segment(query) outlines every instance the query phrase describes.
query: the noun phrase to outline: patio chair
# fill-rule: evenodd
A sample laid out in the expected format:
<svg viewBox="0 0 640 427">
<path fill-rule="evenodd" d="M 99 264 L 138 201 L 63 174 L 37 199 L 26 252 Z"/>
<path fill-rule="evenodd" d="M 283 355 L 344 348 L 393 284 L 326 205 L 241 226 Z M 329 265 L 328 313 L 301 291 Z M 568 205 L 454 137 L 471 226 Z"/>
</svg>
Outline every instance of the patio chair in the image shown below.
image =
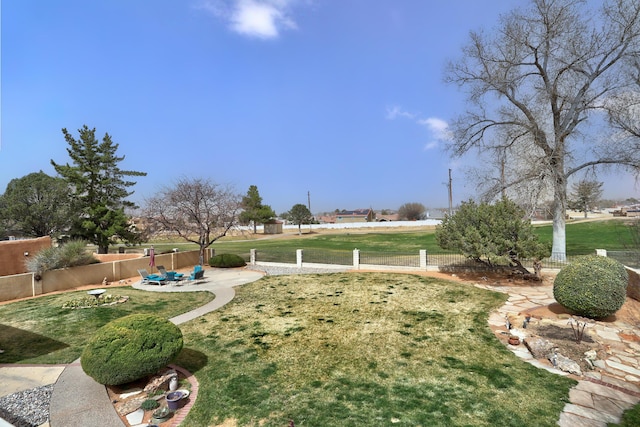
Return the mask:
<svg viewBox="0 0 640 427">
<path fill-rule="evenodd" d="M 142 278 L 142 284 L 153 284 L 162 285 L 166 283 L 166 279 L 164 277 L 154 274 L 149 274 L 146 269 L 140 269 L 136 270 L 138 271 Z"/>
<path fill-rule="evenodd" d="M 187 279 L 189 282 L 193 282 L 197 283 L 204 280 L 204 271 L 200 265 L 195 265 L 194 270 Z"/>
<path fill-rule="evenodd" d="M 166 280 L 173 281 L 180 281 L 184 278 L 184 274 L 182 273 L 178 273 L 174 271 L 167 271 L 163 265 L 158 265 L 157 268 L 161 275 L 162 278 L 163 276 Z"/>
</svg>

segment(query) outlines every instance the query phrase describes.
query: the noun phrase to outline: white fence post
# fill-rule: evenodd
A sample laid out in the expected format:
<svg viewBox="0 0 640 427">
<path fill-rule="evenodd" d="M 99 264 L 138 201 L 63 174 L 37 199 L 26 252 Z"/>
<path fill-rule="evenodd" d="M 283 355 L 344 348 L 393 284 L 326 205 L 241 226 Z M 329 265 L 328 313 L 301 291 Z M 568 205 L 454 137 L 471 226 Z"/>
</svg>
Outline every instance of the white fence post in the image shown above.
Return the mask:
<svg viewBox="0 0 640 427">
<path fill-rule="evenodd" d="M 426 270 L 427 268 L 427 250 L 423 249 L 422 248 L 419 252 L 419 264 L 420 268 Z"/>
<path fill-rule="evenodd" d="M 297 249 L 296 252 L 296 263 L 298 268 L 302 268 L 303 258 L 303 250 L 301 249 Z"/>
<path fill-rule="evenodd" d="M 360 267 L 360 252 L 357 248 L 353 250 L 353 265 L 354 269 L 359 269 Z"/>
<path fill-rule="evenodd" d="M 256 263 L 256 249 L 250 249 L 250 263 L 251 265 L 255 265 Z"/>
</svg>

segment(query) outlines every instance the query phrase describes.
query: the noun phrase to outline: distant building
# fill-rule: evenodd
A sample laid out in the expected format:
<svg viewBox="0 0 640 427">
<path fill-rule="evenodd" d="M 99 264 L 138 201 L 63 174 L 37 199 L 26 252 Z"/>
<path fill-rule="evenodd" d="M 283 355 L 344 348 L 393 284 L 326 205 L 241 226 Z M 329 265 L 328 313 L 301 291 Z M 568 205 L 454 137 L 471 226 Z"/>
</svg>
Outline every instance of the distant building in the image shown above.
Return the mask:
<svg viewBox="0 0 640 427">
<path fill-rule="evenodd" d="M 398 221 L 400 216 L 396 213 L 392 214 L 388 214 L 384 215 L 380 214 L 376 214 L 376 221 L 380 222 L 393 221 Z"/>
<path fill-rule="evenodd" d="M 335 217 L 335 223 L 343 223 L 366 222 L 370 222 L 374 221 L 376 217 L 375 212 L 371 209 L 359 209 L 355 210 L 349 211 L 336 212 Z"/>
<path fill-rule="evenodd" d="M 275 220 L 276 219 L 271 219 L 263 224 L 264 226 L 264 234 L 282 234 L 283 232 L 283 221 Z"/>
</svg>

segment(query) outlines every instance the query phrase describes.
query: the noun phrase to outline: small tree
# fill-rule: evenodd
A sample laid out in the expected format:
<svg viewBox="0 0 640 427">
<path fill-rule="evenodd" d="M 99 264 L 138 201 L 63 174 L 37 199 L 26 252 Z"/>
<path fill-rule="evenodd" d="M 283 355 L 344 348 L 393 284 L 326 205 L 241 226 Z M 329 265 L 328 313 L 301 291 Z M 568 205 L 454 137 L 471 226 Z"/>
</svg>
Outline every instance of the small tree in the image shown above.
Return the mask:
<svg viewBox="0 0 640 427">
<path fill-rule="evenodd" d="M 524 219 L 524 211 L 513 202 L 505 198 L 493 205 L 482 203 L 478 205 L 473 201 L 463 202 L 455 214 L 446 216 L 442 223 L 436 230 L 436 240 L 443 249 L 460 251 L 468 258 L 492 268 L 499 266 L 508 266 L 516 269 L 526 274 L 531 274 L 522 264 L 522 260 L 526 258 L 533 258 L 539 260 L 550 255 L 550 249 L 549 245 L 539 242 L 529 221 Z M 538 269 L 535 274 L 539 277 Z"/>
<path fill-rule="evenodd" d="M 587 218 L 587 212 L 595 206 L 599 201 L 603 192 L 602 188 L 603 184 L 602 182 L 590 181 L 584 179 L 572 185 L 572 191 L 568 206 L 570 209 L 574 209 L 584 213 L 584 218 Z"/>
<path fill-rule="evenodd" d="M 237 215 L 240 208 L 238 197 L 229 187 L 224 187 L 204 179 L 193 179 L 181 178 L 173 186 L 165 187 L 154 196 L 146 201 L 146 206 L 143 214 L 153 232 L 162 232 L 177 235 L 187 241 L 198 244 L 200 249 L 200 264 L 204 262 L 205 251 L 213 242 L 226 235 L 229 230 L 237 223 Z"/>
<path fill-rule="evenodd" d="M 58 164 L 51 160 L 51 164 L 71 188 L 72 200 L 72 208 L 77 214 L 70 233 L 72 237 L 84 239 L 98 246 L 98 253 L 107 253 L 110 244 L 115 243 L 118 239 L 131 243 L 136 243 L 140 240 L 124 209 L 138 207 L 127 199 L 133 192 L 127 189 L 136 183 L 124 179 L 129 176 L 147 176 L 142 172 L 121 170 L 118 165 L 125 157 L 115 155 L 119 145 L 112 142 L 111 137 L 106 133 L 100 143 L 95 136 L 95 129 L 89 129 L 86 125 L 78 131 L 81 139 L 77 140 L 65 129 L 61 129 L 69 146 L 67 151 L 74 165 Z"/>
<path fill-rule="evenodd" d="M 286 215 L 289 219 L 291 221 L 299 227 L 299 234 L 301 234 L 301 224 L 310 224 L 313 218 L 311 213 L 307 207 L 303 204 L 295 204 L 291 209 Z"/>
<path fill-rule="evenodd" d="M 268 205 L 263 205 L 261 196 L 259 194 L 257 186 L 251 185 L 248 190 L 246 195 L 242 197 L 241 206 L 244 212 L 241 212 L 239 217 L 240 223 L 245 224 L 253 223 L 254 235 L 257 231 L 257 225 L 258 223 L 262 224 L 272 218 L 276 216 L 272 208 Z"/>
<path fill-rule="evenodd" d="M 41 171 L 10 181 L 3 196 L 4 205 L 0 211 L 1 219 L 4 223 L 6 228 L 19 235 L 33 237 L 49 236 L 56 237 L 68 230 L 71 223 L 70 196 L 70 190 L 64 179 L 50 176 Z"/>
<path fill-rule="evenodd" d="M 425 219 L 425 213 L 426 209 L 425 206 L 420 203 L 406 203 L 399 207 L 398 214 L 399 220 L 407 220 L 412 221 Z"/>
</svg>

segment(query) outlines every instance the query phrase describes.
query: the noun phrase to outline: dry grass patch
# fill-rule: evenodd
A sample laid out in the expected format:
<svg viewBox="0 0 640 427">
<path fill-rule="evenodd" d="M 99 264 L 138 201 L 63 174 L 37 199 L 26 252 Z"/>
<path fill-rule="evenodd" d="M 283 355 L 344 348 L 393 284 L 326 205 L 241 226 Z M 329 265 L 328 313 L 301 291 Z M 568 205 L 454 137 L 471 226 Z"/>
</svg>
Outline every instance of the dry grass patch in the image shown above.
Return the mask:
<svg viewBox="0 0 640 427">
<path fill-rule="evenodd" d="M 228 419 L 234 419 L 242 426 L 282 426 L 293 420 L 296 426 L 344 426 L 385 425 L 412 426 L 487 426 L 530 425 L 533 418 L 538 426 L 555 425 L 573 382 L 537 369 L 519 360 L 499 343 L 487 325 L 488 312 L 504 302 L 506 296 L 447 281 L 411 275 L 377 273 L 271 276 L 237 289 L 236 299 L 221 310 L 183 326 L 185 345 L 191 350 L 178 361 L 195 372 L 201 384 L 200 396 L 184 425 L 217 425 Z"/>
</svg>

